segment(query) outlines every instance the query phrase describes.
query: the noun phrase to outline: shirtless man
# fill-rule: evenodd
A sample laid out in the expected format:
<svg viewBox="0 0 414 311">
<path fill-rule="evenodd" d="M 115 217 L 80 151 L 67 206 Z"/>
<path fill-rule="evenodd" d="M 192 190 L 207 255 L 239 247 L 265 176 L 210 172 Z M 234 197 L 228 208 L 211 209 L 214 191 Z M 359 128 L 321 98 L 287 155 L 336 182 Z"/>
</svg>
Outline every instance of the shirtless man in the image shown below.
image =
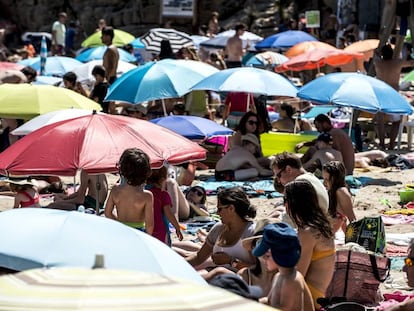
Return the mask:
<svg viewBox="0 0 414 311">
<path fill-rule="evenodd" d="M 257 137 L 253 134 L 247 134 L 242 137 L 242 146 L 236 145 L 229 150 L 217 163 L 215 169 L 215 175 L 217 180 L 225 180 L 229 178 L 236 180 L 244 180 L 261 176 L 271 176 L 274 174 L 271 170 L 260 165 L 257 158 L 254 155 L 260 146 L 260 143 Z"/>
<path fill-rule="evenodd" d="M 117 47 L 114 45 L 112 43 L 114 36 L 114 30 L 111 26 L 107 26 L 102 29 L 102 35 L 101 39 L 102 43 L 106 45 L 107 49 L 104 54 L 103 59 L 103 65 L 106 71 L 106 78 L 109 84 L 113 84 L 116 79 L 117 75 L 117 69 L 119 58 L 119 53 Z"/>
<path fill-rule="evenodd" d="M 312 158 L 307 161 L 307 162 L 302 165 L 304 169 L 309 172 L 315 172 L 317 169 L 322 170 L 323 165 L 328 162 L 333 161 L 338 161 L 343 162 L 342 155 L 339 151 L 332 148 L 333 141 L 332 140 L 332 136 L 328 133 L 321 133 L 318 137 L 316 141 L 316 145 L 317 151 L 313 154 Z"/>
<path fill-rule="evenodd" d="M 405 67 L 414 67 L 414 60 L 393 59 L 393 50 L 390 44 L 385 44 L 381 50 L 381 59 L 377 54 L 374 58 L 374 64 L 377 78 L 385 82 L 395 89 L 398 93 L 401 69 Z M 381 149 L 385 150 L 385 119 L 384 121 L 385 113 L 379 112 L 375 115 L 377 133 Z M 391 115 L 391 120 L 392 122 L 390 134 L 389 149 L 392 150 L 395 146 L 395 141 L 398 135 L 401 120 L 401 116 Z"/>
<path fill-rule="evenodd" d="M 153 196 L 151 191 L 144 189 L 145 183 L 147 179 L 151 174 L 150 161 L 148 155 L 138 148 L 131 148 L 125 150 L 121 156 L 119 162 L 119 170 L 121 177 L 125 180 L 121 184 L 113 187 L 110 193 L 105 209 L 105 217 L 119 221 L 127 225 L 145 232 L 152 235 L 154 228 Z"/>
<path fill-rule="evenodd" d="M 65 210 L 76 210 L 81 204 L 86 208 L 94 210 L 99 209 L 104 207 L 104 203 L 106 199 L 108 192 L 108 184 L 107 179 L 105 174 L 93 175 L 88 174 L 86 171 L 82 170 L 80 176 L 80 184 L 78 190 L 70 195 L 61 197 L 62 196 L 57 196 L 54 202 L 48 205 L 48 208 L 58 209 Z"/>
<path fill-rule="evenodd" d="M 244 34 L 246 27 L 244 24 L 237 24 L 235 27 L 235 35 L 228 39 L 225 49 L 226 60 L 226 64 L 227 68 L 231 68 L 242 67 L 242 58 L 244 54 L 243 49 L 243 43 L 240 37 Z"/>
<path fill-rule="evenodd" d="M 328 116 L 324 114 L 320 114 L 314 119 L 314 124 L 319 133 L 325 132 L 329 133 L 332 137 L 333 144 L 333 148 L 341 152 L 347 175 L 352 175 L 353 173 L 355 159 L 354 156 L 354 149 L 352 141 L 345 131 L 341 129 L 333 128 L 332 124 Z M 302 147 L 306 146 L 310 147 L 306 152 L 301 159 L 302 163 L 306 163 L 313 155 L 316 151 L 316 148 L 314 147 L 316 140 L 310 142 L 300 143 L 296 145 L 295 150 L 297 153 Z"/>
</svg>

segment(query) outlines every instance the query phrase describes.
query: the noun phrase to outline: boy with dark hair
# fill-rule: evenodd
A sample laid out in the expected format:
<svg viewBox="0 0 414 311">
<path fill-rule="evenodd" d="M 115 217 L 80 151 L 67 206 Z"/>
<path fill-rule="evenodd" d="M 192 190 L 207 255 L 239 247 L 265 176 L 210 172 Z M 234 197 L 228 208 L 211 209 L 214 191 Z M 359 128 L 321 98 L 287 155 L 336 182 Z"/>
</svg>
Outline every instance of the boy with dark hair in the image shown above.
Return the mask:
<svg viewBox="0 0 414 311">
<path fill-rule="evenodd" d="M 95 83 L 94 87 L 91 92 L 89 98 L 100 104 L 103 112 L 108 113 L 108 102 L 104 102 L 104 99 L 107 93 L 109 86 L 108 82 L 107 82 L 105 77 L 106 75 L 106 71 L 104 67 L 100 65 L 96 65 L 93 69 L 92 71 L 92 75 L 94 76 L 96 82 Z"/>
</svg>

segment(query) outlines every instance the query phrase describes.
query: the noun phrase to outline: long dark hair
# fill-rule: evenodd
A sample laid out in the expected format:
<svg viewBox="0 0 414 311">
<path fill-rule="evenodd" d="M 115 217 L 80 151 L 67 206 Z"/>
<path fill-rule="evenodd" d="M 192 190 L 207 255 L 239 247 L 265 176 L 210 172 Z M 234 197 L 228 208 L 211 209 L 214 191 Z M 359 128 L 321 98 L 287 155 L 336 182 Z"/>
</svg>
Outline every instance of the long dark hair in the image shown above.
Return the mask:
<svg viewBox="0 0 414 311">
<path fill-rule="evenodd" d="M 246 135 L 247 133 L 246 124 L 250 117 L 255 117 L 257 120 L 258 121 L 255 132 L 252 133 L 257 136 L 259 139 L 260 142 L 260 134 L 259 130 L 261 122 L 260 118 L 258 116 L 255 112 L 251 111 L 249 111 L 245 113 L 240 120 L 239 124 L 237 125 L 236 130 L 240 131 L 242 135 Z"/>
<path fill-rule="evenodd" d="M 327 215 L 319 205 L 316 192 L 312 185 L 308 180 L 295 180 L 285 185 L 285 196 L 287 204 L 287 210 L 290 217 L 299 228 L 311 227 L 309 228 L 319 231 L 322 236 L 328 239 L 333 238 L 334 234 L 331 228 L 331 225 Z"/>
<path fill-rule="evenodd" d="M 346 171 L 345 167 L 343 163 L 339 161 L 332 161 L 325 163 L 322 170 L 329 174 L 329 180 L 331 184 L 330 190 L 328 191 L 329 197 L 329 207 L 328 211 L 330 216 L 335 218 L 337 213 L 337 200 L 336 193 L 339 188 L 346 187 L 345 177 L 346 175 Z"/>
</svg>

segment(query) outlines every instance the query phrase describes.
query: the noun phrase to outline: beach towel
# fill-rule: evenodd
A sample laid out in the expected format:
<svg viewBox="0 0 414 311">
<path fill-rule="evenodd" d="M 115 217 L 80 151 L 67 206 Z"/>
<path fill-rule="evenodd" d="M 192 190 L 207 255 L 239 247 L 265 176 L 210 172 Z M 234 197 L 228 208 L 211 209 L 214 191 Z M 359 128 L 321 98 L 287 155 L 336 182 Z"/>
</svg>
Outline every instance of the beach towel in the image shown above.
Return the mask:
<svg viewBox="0 0 414 311">
<path fill-rule="evenodd" d="M 281 197 L 284 195 L 275 191 L 273 183 L 273 179 L 263 179 L 256 181 L 217 181 L 213 176 L 207 180 L 201 182 L 197 184 L 197 185 L 205 188 L 208 195 L 215 195 L 220 189 L 224 189 L 234 187 L 240 187 L 244 189 L 247 194 L 251 197 L 261 197 L 266 198 Z"/>
</svg>

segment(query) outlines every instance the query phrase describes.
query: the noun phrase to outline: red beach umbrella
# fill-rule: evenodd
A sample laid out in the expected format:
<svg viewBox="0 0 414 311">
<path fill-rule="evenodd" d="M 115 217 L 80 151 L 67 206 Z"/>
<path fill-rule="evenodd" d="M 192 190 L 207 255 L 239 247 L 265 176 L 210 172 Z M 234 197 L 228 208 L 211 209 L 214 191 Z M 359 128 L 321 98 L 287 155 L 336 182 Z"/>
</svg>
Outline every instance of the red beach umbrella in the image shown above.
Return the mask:
<svg viewBox="0 0 414 311">
<path fill-rule="evenodd" d="M 120 156 L 125 149 L 135 147 L 140 148 L 149 155 L 152 168 L 160 168 L 164 163 L 179 164 L 188 161 L 200 161 L 205 159 L 207 151 L 195 143 L 167 129 L 147 121 L 124 116 L 101 114 L 92 114 L 74 119 L 66 120 L 48 125 L 33 132 L 19 140 L 0 154 L 0 173 L 12 175 L 34 175 L 41 174 L 65 176 L 75 176 L 77 170 L 82 169 L 92 174 L 112 172 L 118 171 L 116 165 Z"/>
</svg>

